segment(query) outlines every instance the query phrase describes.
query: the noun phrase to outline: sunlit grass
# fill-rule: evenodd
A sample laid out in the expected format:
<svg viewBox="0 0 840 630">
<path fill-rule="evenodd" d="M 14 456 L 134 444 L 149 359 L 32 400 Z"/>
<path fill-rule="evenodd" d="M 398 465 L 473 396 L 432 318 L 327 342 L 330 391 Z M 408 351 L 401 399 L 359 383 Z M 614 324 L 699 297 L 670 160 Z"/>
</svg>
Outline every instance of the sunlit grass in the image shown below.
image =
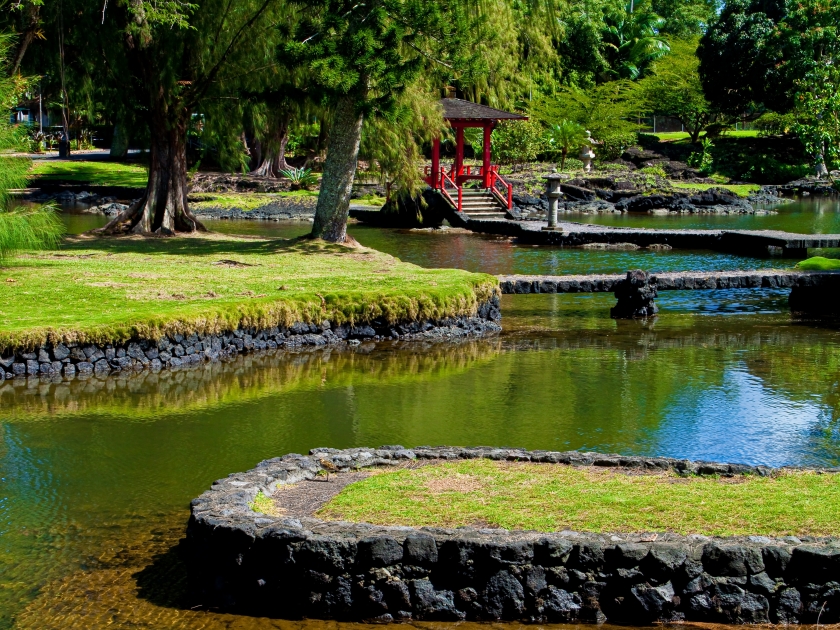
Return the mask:
<svg viewBox="0 0 840 630">
<path fill-rule="evenodd" d="M 691 136 L 688 132 L 662 132 L 650 133 L 646 132 L 646 135 L 656 136 L 662 142 L 689 140 Z M 731 138 L 754 137 L 758 137 L 760 131 L 756 130 L 728 130 L 723 132 L 721 138 L 733 137 Z M 706 135 L 705 132 L 701 132 L 699 138 L 703 139 Z"/>
<path fill-rule="evenodd" d="M 30 174 L 32 178 L 30 185 L 52 182 L 68 182 L 100 186 L 113 186 L 145 188 L 148 178 L 148 173 L 145 167 L 140 165 L 101 161 L 49 160 L 34 160 Z"/>
<path fill-rule="evenodd" d="M 601 532 L 671 531 L 683 534 L 728 535 L 838 535 L 840 526 L 836 516 L 840 507 L 840 475 L 811 472 L 785 472 L 773 477 L 739 476 L 731 478 L 703 477 L 680 477 L 674 473 L 632 474 L 616 470 L 544 464 L 496 462 L 488 460 L 469 460 L 418 468 L 384 472 L 346 487 L 318 513 L 321 518 L 388 524 L 455 527 L 464 525 L 487 524 L 507 529 L 531 529 L 543 531 L 571 530 Z"/>
<path fill-rule="evenodd" d="M 677 182 L 672 182 L 673 188 L 695 191 L 704 191 L 713 188 L 722 188 L 730 191 L 742 198 L 746 198 L 751 194 L 760 190 L 760 186 L 756 184 L 720 184 L 716 183 L 712 184 L 685 183 Z"/>
<path fill-rule="evenodd" d="M 70 237 L 59 252 L 28 253 L 10 261 L 0 271 L 0 348 L 32 345 L 49 339 L 101 342 L 123 341 L 136 336 L 153 338 L 173 332 L 216 332 L 244 325 L 266 328 L 298 321 L 345 323 L 380 318 L 391 322 L 413 318 L 435 318 L 470 313 L 498 287 L 495 277 L 458 270 L 424 269 L 371 249 L 356 249 L 314 241 L 202 234 L 171 239 Z"/>
</svg>

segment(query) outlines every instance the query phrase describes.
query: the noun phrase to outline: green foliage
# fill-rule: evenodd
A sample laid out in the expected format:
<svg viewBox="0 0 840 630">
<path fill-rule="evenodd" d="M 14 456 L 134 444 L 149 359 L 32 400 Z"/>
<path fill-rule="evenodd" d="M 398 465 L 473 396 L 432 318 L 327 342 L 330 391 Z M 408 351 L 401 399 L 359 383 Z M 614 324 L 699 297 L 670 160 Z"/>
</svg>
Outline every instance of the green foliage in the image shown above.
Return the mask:
<svg viewBox="0 0 840 630">
<path fill-rule="evenodd" d="M 692 152 L 689 156 L 686 162 L 690 167 L 698 169 L 702 174 L 707 175 L 711 173 L 713 168 L 713 161 L 712 150 L 714 145 L 709 138 L 703 138 L 701 145 L 702 147 L 701 151 Z"/>
<path fill-rule="evenodd" d="M 659 29 L 660 33 L 677 37 L 686 37 L 694 35 L 701 35 L 712 21 L 716 18 L 719 5 L 716 0 L 652 0 L 651 7 L 652 11 L 663 19 L 662 23 Z"/>
<path fill-rule="evenodd" d="M 696 142 L 701 132 L 722 120 L 721 114 L 713 108 L 705 96 L 698 71 L 699 61 L 696 55 L 697 39 L 690 40 L 676 40 L 672 43 L 671 54 L 665 59 L 653 65 L 653 75 L 643 81 L 643 91 L 646 104 L 646 110 L 653 114 L 671 116 L 679 119 L 685 128 L 689 131 L 692 141 Z"/>
<path fill-rule="evenodd" d="M 593 139 L 599 140 L 617 134 L 636 133 L 637 125 L 630 121 L 636 119 L 645 106 L 637 83 L 626 81 L 612 81 L 585 89 L 571 87 L 562 89 L 551 97 L 542 97 L 533 103 L 530 110 L 533 119 L 549 126 L 565 119 L 571 120 L 592 132 Z"/>
<path fill-rule="evenodd" d="M 801 144 L 796 140 L 781 141 L 777 139 L 770 140 L 745 138 L 723 138 L 716 142 L 712 152 L 714 166 L 716 172 L 733 179 L 745 180 L 761 184 L 781 184 L 807 176 L 811 171 Z"/>
<path fill-rule="evenodd" d="M 727 0 L 718 19 L 714 20 L 700 41 L 697 54 L 700 60 L 699 73 L 706 97 L 716 110 L 738 115 L 762 103 L 776 110 L 783 111 L 789 107 L 790 101 L 788 93 L 792 87 L 792 82 L 784 72 L 782 54 L 775 45 L 777 24 L 784 16 L 785 0 Z"/>
<path fill-rule="evenodd" d="M 823 271 L 831 271 L 840 270 L 840 259 L 831 259 L 819 256 L 815 256 L 799 262 L 796 266 L 796 268 L 804 270 Z"/>
<path fill-rule="evenodd" d="M 501 164 L 519 165 L 536 160 L 537 155 L 544 149 L 544 135 L 543 128 L 537 122 L 529 120 L 527 121 L 503 121 L 494 129 L 492 137 L 492 149 L 493 159 Z"/>
<path fill-rule="evenodd" d="M 419 192 L 422 182 L 420 176 L 423 157 L 421 148 L 430 144 L 435 136 L 445 125 L 437 98 L 418 82 L 408 87 L 398 98 L 393 108 L 379 116 L 366 119 L 362 137 L 361 156 L 377 165 L 380 182 L 386 187 L 389 199 L 393 186 L 402 194 L 414 197 Z"/>
<path fill-rule="evenodd" d="M 570 151 L 575 149 L 581 147 L 586 139 L 585 129 L 579 124 L 569 120 L 564 119 L 557 123 L 550 126 L 545 133 L 544 142 L 545 151 L 554 155 L 560 154 L 561 161 L 560 166 L 560 170 L 564 169 L 567 156 Z"/>
<path fill-rule="evenodd" d="M 640 168 L 636 172 L 643 174 L 650 175 L 654 175 L 659 177 L 666 178 L 667 174 L 661 166 L 657 165 L 658 166 L 651 166 Z"/>
<path fill-rule="evenodd" d="M 757 128 L 759 137 L 768 137 L 785 135 L 792 132 L 793 127 L 796 123 L 797 119 L 795 115 L 790 113 L 782 114 L 770 111 L 763 114 L 752 123 Z"/>
<path fill-rule="evenodd" d="M 318 181 L 318 177 L 313 173 L 311 169 L 305 168 L 293 168 L 280 170 L 280 175 L 290 180 L 293 190 L 301 189 L 306 191 L 312 186 L 317 185 Z"/>
<path fill-rule="evenodd" d="M 638 143 L 638 134 L 630 131 L 610 133 L 600 138 L 601 143 L 596 149 L 597 158 L 603 161 L 617 159 L 630 147 Z"/>
<path fill-rule="evenodd" d="M 64 233 L 64 224 L 53 207 L 45 205 L 34 207 L 13 207 L 0 211 L 0 262 L 6 262 L 17 254 L 23 251 L 53 249 L 57 247 Z"/>
<path fill-rule="evenodd" d="M 8 116 L 4 114 L 0 121 L 0 262 L 6 262 L 21 251 L 51 249 L 57 246 L 64 231 L 63 223 L 56 215 L 53 208 L 48 206 L 36 206 L 16 207 L 10 193 L 11 189 L 26 187 L 31 160 L 11 156 L 7 153 L 22 147 L 26 135 L 9 124 Z M 9 35 L 0 35 L 0 110 L 7 112 L 13 107 L 25 84 L 18 78 L 7 76 L 6 61 L 12 41 Z"/>
<path fill-rule="evenodd" d="M 645 2 L 631 0 L 622 10 L 611 13 L 605 19 L 606 25 L 602 39 L 606 45 L 606 56 L 610 64 L 610 74 L 613 78 L 635 80 L 647 75 L 652 63 L 666 55 L 670 49 L 668 42 L 659 34 L 665 20 L 653 13 Z"/>
</svg>

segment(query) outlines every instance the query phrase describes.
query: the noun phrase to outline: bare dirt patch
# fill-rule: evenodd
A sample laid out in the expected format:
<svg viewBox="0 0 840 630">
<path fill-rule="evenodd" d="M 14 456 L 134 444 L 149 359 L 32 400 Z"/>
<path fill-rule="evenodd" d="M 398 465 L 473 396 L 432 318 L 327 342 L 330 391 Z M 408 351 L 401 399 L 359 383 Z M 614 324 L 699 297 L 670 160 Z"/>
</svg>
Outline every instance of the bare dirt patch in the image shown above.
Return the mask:
<svg viewBox="0 0 840 630">
<path fill-rule="evenodd" d="M 449 476 L 432 479 L 426 482 L 425 486 L 432 494 L 439 494 L 448 492 L 469 493 L 481 490 L 486 486 L 477 478 L 470 475 L 456 473 Z"/>
<path fill-rule="evenodd" d="M 328 477 L 319 477 L 315 479 L 302 481 L 294 484 L 279 486 L 272 496 L 278 513 L 291 514 L 298 516 L 311 516 L 328 502 L 346 486 L 371 476 L 372 472 L 349 472 L 332 474 Z"/>
</svg>

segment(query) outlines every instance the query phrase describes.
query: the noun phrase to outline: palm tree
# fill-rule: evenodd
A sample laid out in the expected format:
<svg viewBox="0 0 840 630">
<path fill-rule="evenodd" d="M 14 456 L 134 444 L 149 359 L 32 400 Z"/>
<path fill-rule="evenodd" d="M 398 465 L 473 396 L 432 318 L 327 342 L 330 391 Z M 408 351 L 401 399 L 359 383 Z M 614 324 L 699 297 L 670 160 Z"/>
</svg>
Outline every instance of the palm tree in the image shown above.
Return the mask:
<svg viewBox="0 0 840 630">
<path fill-rule="evenodd" d="M 669 52 L 670 47 L 666 40 L 658 34 L 665 20 L 649 10 L 635 11 L 632 1 L 625 6 L 625 11 L 612 14 L 604 20 L 607 25 L 602 34 L 603 40 L 608 48 L 607 55 L 610 62 L 612 78 L 617 78 L 634 80 L 644 76 L 652 63 Z"/>
<path fill-rule="evenodd" d="M 569 120 L 564 119 L 550 127 L 547 133 L 547 142 L 553 151 L 559 151 L 561 155 L 560 171 L 564 169 L 566 158 L 570 149 L 582 145 L 586 137 L 584 128 L 579 124 Z"/>
</svg>

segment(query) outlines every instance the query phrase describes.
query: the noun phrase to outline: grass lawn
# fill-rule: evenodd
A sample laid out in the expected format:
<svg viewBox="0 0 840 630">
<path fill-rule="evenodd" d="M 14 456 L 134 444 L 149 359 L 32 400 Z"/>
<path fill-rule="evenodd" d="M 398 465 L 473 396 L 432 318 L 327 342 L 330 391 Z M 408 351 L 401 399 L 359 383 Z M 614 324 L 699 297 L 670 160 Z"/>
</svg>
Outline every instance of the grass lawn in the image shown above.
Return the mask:
<svg viewBox="0 0 840 630">
<path fill-rule="evenodd" d="M 135 336 L 150 338 L 176 332 L 216 332 L 244 325 L 267 327 L 301 321 L 330 321 L 339 324 L 383 317 L 390 322 L 409 317 L 434 318 L 470 313 L 497 288 L 495 277 L 451 269 L 424 269 L 371 249 L 346 247 L 316 241 L 206 234 L 166 239 L 135 237 L 105 238 L 82 236 L 68 238 L 60 251 L 25 254 L 0 268 L 0 350 L 12 347 L 30 347 L 48 340 L 104 342 L 124 341 Z"/>
<path fill-rule="evenodd" d="M 236 208 L 245 212 L 258 209 L 287 198 L 300 199 L 306 199 L 310 198 L 317 199 L 318 195 L 317 191 L 310 191 L 302 190 L 296 191 L 273 193 L 196 193 L 189 196 L 190 207 L 195 210 L 215 208 L 228 209 Z"/>
<path fill-rule="evenodd" d="M 531 529 L 543 531 L 639 532 L 666 531 L 712 535 L 837 535 L 840 531 L 840 475 L 791 472 L 768 478 L 746 476 L 730 478 L 680 477 L 675 474 L 629 474 L 617 470 L 544 464 L 498 462 L 481 459 L 376 473 L 364 480 L 347 486 L 317 514 L 322 518 L 417 526 L 447 526 L 483 524 L 510 529 Z"/>
<path fill-rule="evenodd" d="M 77 182 L 90 185 L 145 188 L 148 178 L 147 168 L 139 165 L 100 161 L 50 160 L 34 160 L 31 172 L 33 185 L 50 182 Z"/>
<path fill-rule="evenodd" d="M 688 140 L 691 135 L 687 132 L 659 132 L 655 133 L 646 133 L 646 135 L 656 136 L 660 142 L 667 142 L 684 140 Z M 758 130 L 730 130 L 724 132 L 721 137 L 725 138 L 730 137 L 734 138 L 749 137 L 758 137 Z M 705 138 L 705 132 L 701 132 L 699 138 Z"/>
<path fill-rule="evenodd" d="M 756 184 L 699 184 L 691 183 L 671 182 L 673 188 L 696 191 L 704 191 L 713 188 L 722 188 L 730 191 L 741 197 L 746 198 L 751 194 L 760 190 L 760 186 Z"/>
</svg>

